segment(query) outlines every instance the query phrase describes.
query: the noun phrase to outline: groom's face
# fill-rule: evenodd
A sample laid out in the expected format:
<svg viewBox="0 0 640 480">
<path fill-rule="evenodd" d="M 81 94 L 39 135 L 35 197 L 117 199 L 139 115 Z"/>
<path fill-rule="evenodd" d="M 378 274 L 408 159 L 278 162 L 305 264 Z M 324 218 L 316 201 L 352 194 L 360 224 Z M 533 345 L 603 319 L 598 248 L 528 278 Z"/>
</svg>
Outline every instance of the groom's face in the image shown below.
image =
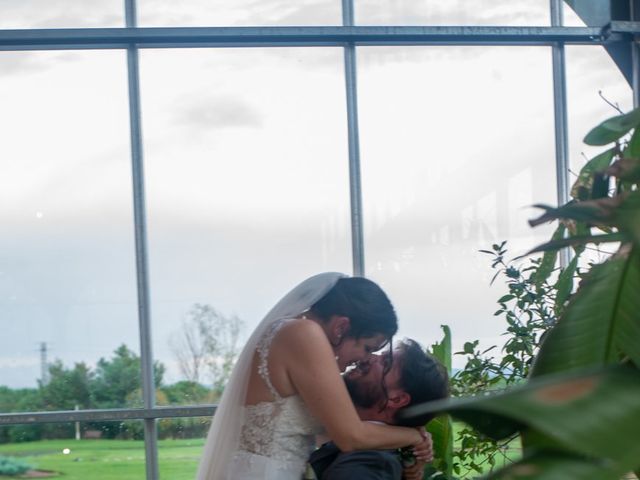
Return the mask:
<svg viewBox="0 0 640 480">
<path fill-rule="evenodd" d="M 344 375 L 344 380 L 350 395 L 355 405 L 361 408 L 370 408 L 376 406 L 382 406 L 386 401 L 385 388 L 387 393 L 391 390 L 399 388 L 402 356 L 402 349 L 395 349 L 392 358 L 388 351 L 383 353 L 371 355 L 369 361 L 361 364 Z"/>
</svg>

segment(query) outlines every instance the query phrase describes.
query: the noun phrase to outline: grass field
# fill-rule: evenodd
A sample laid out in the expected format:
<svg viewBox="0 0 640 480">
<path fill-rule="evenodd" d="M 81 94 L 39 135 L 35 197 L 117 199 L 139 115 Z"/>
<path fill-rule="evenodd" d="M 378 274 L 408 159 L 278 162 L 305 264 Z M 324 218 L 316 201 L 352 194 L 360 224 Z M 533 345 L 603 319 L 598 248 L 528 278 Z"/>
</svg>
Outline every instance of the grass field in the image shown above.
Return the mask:
<svg viewBox="0 0 640 480">
<path fill-rule="evenodd" d="M 143 441 L 119 440 L 53 440 L 0 445 L 0 455 L 17 457 L 41 470 L 55 471 L 55 476 L 51 477 L 67 480 L 141 480 L 145 478 L 144 460 L 145 456 Z M 193 480 L 204 443 L 204 439 L 190 439 L 186 440 L 159 440 L 159 461 L 160 477 L 164 480 Z M 520 456 L 518 446 L 508 452 L 508 456 L 513 460 Z M 460 477 L 470 479 L 478 476 L 474 471 Z M 499 465 L 505 462 L 505 458 L 497 458 Z M 69 454 L 62 453 L 66 449 L 70 450 Z M 0 479 L 16 478 L 0 476 Z"/>
<path fill-rule="evenodd" d="M 53 440 L 0 445 L 0 455 L 18 457 L 41 470 L 49 470 L 57 473 L 56 477 L 68 480 L 140 480 L 145 478 L 144 460 L 145 456 L 143 441 L 99 440 Z M 195 440 L 159 440 L 159 466 L 161 478 L 169 480 L 193 480 L 204 443 L 203 439 Z M 63 449 L 69 449 L 70 453 L 64 454 Z M 0 479 L 16 478 L 0 476 Z"/>
</svg>

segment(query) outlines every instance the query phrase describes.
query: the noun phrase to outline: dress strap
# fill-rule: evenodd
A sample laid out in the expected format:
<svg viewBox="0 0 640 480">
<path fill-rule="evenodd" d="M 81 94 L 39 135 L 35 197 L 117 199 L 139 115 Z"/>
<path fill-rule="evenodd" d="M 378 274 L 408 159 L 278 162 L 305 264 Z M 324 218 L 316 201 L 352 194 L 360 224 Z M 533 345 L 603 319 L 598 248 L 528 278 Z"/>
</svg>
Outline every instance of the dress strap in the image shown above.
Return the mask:
<svg viewBox="0 0 640 480">
<path fill-rule="evenodd" d="M 258 373 L 265 383 L 276 401 L 282 400 L 282 398 L 276 390 L 273 385 L 270 378 L 268 366 L 268 357 L 271 344 L 276 335 L 280 329 L 286 322 L 285 320 L 281 320 L 271 325 L 257 345 L 257 351 L 259 355 L 258 369 Z"/>
</svg>

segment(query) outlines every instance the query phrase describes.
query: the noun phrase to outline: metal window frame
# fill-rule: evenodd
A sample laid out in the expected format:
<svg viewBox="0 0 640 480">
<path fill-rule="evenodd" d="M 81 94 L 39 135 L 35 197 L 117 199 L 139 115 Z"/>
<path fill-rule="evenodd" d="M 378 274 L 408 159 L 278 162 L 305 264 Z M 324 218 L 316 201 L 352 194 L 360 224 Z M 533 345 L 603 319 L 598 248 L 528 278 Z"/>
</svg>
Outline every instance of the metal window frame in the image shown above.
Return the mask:
<svg viewBox="0 0 640 480">
<path fill-rule="evenodd" d="M 555 145 L 556 165 L 556 184 L 557 200 L 559 205 L 567 204 L 569 197 L 569 159 L 568 136 L 567 101 L 566 68 L 566 63 L 564 43 L 559 41 L 552 46 L 552 66 L 554 101 Z M 555 27 L 563 27 L 563 0 L 550 0 L 551 25 Z M 564 268 L 568 265 L 570 258 L 570 252 L 568 248 L 560 250 L 559 259 L 560 266 Z"/>
<path fill-rule="evenodd" d="M 5 426 L 23 424 L 60 423 L 90 421 L 148 420 L 168 418 L 210 416 L 215 413 L 217 405 L 197 405 L 193 406 L 159 406 L 131 409 L 106 409 L 36 412 L 0 414 L 0 426 Z"/>
<path fill-rule="evenodd" d="M 0 30 L 0 51 L 118 49 L 126 51 L 127 57 L 134 221 L 139 322 L 144 408 L 51 412 L 35 412 L 0 414 L 0 426 L 38 423 L 140 419 L 145 425 L 146 476 L 148 480 L 159 479 L 156 418 L 211 416 L 215 411 L 216 405 L 205 405 L 178 407 L 157 407 L 155 402 L 147 246 L 147 239 L 138 55 L 140 48 L 292 47 L 332 46 L 344 48 L 345 82 L 351 212 L 353 273 L 360 276 L 365 274 L 357 92 L 357 48 L 369 46 L 495 46 L 546 46 L 551 48 L 553 66 L 557 189 L 559 202 L 566 201 L 568 193 L 568 162 L 564 45 L 586 45 L 603 46 L 629 43 L 632 49 L 634 102 L 638 105 L 640 78 L 640 55 L 636 37 L 640 32 L 640 21 L 613 22 L 603 27 L 566 27 L 562 25 L 562 0 L 550 0 L 551 27 L 411 26 L 356 26 L 353 0 L 342 0 L 343 19 L 342 26 L 310 27 L 137 27 L 135 0 L 125 0 L 125 28 L 89 28 Z"/>
<path fill-rule="evenodd" d="M 616 32 L 606 27 L 497 27 L 475 26 L 359 26 L 346 25 L 321 27 L 164 27 L 82 28 L 0 30 L 0 50 L 125 49 L 132 45 L 142 48 L 253 47 L 273 47 L 346 46 L 350 45 L 363 46 L 446 45 L 450 46 L 493 45 L 521 46 L 532 45 L 552 46 L 555 42 L 579 45 L 603 45 L 610 42 L 621 41 L 628 31 Z M 633 25 L 627 22 L 626 28 L 631 29 Z"/>
</svg>

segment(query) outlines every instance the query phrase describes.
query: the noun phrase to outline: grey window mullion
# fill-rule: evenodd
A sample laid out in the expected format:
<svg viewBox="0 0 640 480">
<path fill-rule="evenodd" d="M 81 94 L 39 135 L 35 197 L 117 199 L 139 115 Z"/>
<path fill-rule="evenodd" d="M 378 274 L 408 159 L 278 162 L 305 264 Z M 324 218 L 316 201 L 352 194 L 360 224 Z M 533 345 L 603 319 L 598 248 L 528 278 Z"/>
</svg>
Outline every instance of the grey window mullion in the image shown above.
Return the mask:
<svg viewBox="0 0 640 480">
<path fill-rule="evenodd" d="M 350 201 L 353 275 L 363 276 L 365 272 L 364 259 L 364 245 L 362 199 L 360 164 L 359 131 L 358 115 L 356 61 L 356 49 L 354 43 L 349 43 L 344 46 L 345 82 L 346 88 L 347 114 L 348 138 L 349 168 Z M 354 17 L 353 0 L 342 0 L 342 6 L 343 26 L 354 26 Z"/>
<path fill-rule="evenodd" d="M 568 133 L 567 108 L 565 47 L 561 42 L 557 42 L 552 47 L 553 90 L 554 104 L 555 132 L 556 178 L 557 199 L 560 206 L 569 201 L 569 190 Z M 550 0 L 551 27 L 562 27 L 563 22 L 562 7 L 562 0 Z M 570 258 L 569 248 L 563 248 L 559 255 L 560 266 L 564 268 L 568 265 Z"/>
<path fill-rule="evenodd" d="M 27 424 L 84 422 L 93 421 L 109 421 L 140 420 L 166 418 L 195 417 L 203 416 L 212 417 L 218 405 L 198 405 L 196 406 L 163 406 L 150 409 L 143 408 L 125 409 L 79 410 L 40 412 L 8 413 L 0 413 L 0 426 Z"/>
<path fill-rule="evenodd" d="M 556 42 L 580 45 L 602 45 L 608 42 L 622 42 L 626 41 L 621 35 L 602 27 L 515 27 L 456 26 L 302 26 L 298 27 L 141 27 L 119 28 L 33 29 L 0 30 L 0 50 L 93 49 L 123 49 L 135 44 L 139 48 L 254 47 L 279 47 L 344 46 L 348 44 L 360 46 L 454 45 L 506 45 L 510 46 L 541 45 L 549 46 Z M 634 28 L 634 24 L 628 22 L 624 29 L 628 30 Z"/>
<path fill-rule="evenodd" d="M 632 77 L 633 107 L 636 108 L 640 106 L 640 47 L 639 43 L 640 39 L 637 33 L 637 22 L 640 18 L 640 11 L 638 11 L 638 6 L 637 2 L 630 0 L 630 19 L 636 26 L 636 28 L 631 43 Z"/>
<path fill-rule="evenodd" d="M 153 365 L 150 304 L 146 215 L 143 158 L 140 92 L 139 77 L 139 60 L 138 49 L 133 43 L 127 49 L 131 150 L 134 213 L 135 245 L 140 345 L 141 369 L 143 401 L 145 409 L 153 409 L 155 405 L 155 387 Z M 159 476 L 158 468 L 157 425 L 155 418 L 144 418 L 146 480 L 158 480 Z M 133 28 L 137 27 L 136 5 L 135 0 L 125 0 L 125 9 L 126 27 Z"/>
</svg>

